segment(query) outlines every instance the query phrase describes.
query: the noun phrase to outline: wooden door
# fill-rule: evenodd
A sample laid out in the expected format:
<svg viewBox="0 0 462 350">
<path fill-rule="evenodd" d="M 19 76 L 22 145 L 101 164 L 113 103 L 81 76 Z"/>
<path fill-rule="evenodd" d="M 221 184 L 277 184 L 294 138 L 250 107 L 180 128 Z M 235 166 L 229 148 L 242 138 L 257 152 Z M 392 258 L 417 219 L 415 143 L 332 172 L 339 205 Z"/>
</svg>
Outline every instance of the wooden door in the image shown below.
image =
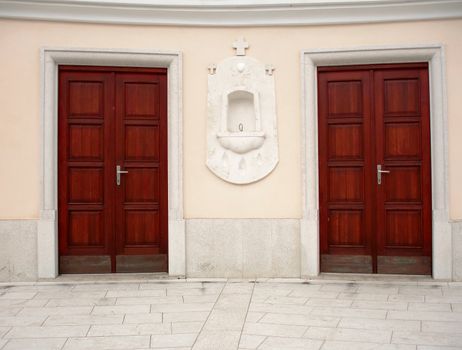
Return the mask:
<svg viewBox="0 0 462 350">
<path fill-rule="evenodd" d="M 62 66 L 59 70 L 58 165 L 58 219 L 60 266 L 60 273 L 145 272 L 167 271 L 168 210 L 167 187 L 167 119 L 166 71 L 162 69 L 143 69 L 131 68 Z M 129 173 L 120 174 L 120 183 L 117 182 L 116 166 Z"/>
<path fill-rule="evenodd" d="M 116 75 L 116 139 L 121 141 L 116 143 L 116 164 L 129 173 L 121 175 L 120 185 L 116 186 L 116 227 L 117 237 L 116 258 L 117 270 L 121 272 L 134 272 L 166 270 L 167 266 L 167 235 L 162 233 L 167 231 L 168 227 L 167 210 L 167 156 L 166 75 L 152 75 L 141 73 L 125 73 Z"/>
<path fill-rule="evenodd" d="M 323 67 L 318 69 L 319 178 L 321 271 L 334 272 L 431 274 L 431 181 L 428 76 L 427 64 L 413 64 L 337 67 Z"/>
</svg>

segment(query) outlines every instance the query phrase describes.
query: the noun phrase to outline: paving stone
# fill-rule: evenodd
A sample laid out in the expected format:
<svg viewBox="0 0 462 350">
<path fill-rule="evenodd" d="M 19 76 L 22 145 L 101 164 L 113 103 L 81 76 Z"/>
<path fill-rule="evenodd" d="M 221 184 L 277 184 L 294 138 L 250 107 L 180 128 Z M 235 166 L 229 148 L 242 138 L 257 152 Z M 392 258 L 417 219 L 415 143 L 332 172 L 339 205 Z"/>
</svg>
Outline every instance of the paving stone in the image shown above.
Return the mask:
<svg viewBox="0 0 462 350">
<path fill-rule="evenodd" d="M 132 335 L 171 334 L 171 323 L 153 323 L 151 324 L 134 324 L 112 325 L 92 325 L 89 331 L 87 336 L 119 336 L 126 335 L 130 336 Z"/>
<path fill-rule="evenodd" d="M 186 347 L 191 347 L 194 343 L 197 337 L 197 334 L 175 334 L 171 335 L 155 335 L 151 336 L 151 348 L 165 348 Z"/>
<path fill-rule="evenodd" d="M 379 285 L 369 285 L 365 284 L 367 285 L 361 285 L 359 286 L 357 291 L 358 293 L 377 294 L 384 294 L 388 295 L 393 294 L 398 294 L 399 292 L 399 286 L 393 285 L 387 285 L 383 284 Z"/>
<path fill-rule="evenodd" d="M 321 348 L 323 341 L 319 340 L 315 340 L 304 338 L 299 338 L 277 337 L 267 337 L 262 344 L 257 348 L 260 350 L 301 350 L 317 350 Z"/>
<path fill-rule="evenodd" d="M 177 347 L 173 348 L 169 347 L 170 348 L 156 348 L 156 350 L 191 350 L 191 347 Z M 133 349 L 136 350 L 147 350 L 145 349 Z M 130 350 L 132 350 L 131 348 Z"/>
<path fill-rule="evenodd" d="M 460 287 L 452 287 L 447 288 L 442 288 L 443 295 L 446 296 L 461 296 L 462 298 L 462 288 Z"/>
<path fill-rule="evenodd" d="M 36 339 L 10 339 L 2 349 L 3 350 L 60 350 L 63 346 L 66 341 L 66 338 L 40 338 Z"/>
<path fill-rule="evenodd" d="M 304 297 L 286 297 L 274 296 L 276 297 L 269 296 L 265 301 L 265 303 L 276 304 L 291 304 L 302 305 L 306 303 L 308 299 Z"/>
<path fill-rule="evenodd" d="M 353 300 L 341 299 L 328 299 L 314 298 L 310 298 L 306 303 L 305 305 L 310 306 L 340 307 L 351 307 Z"/>
<path fill-rule="evenodd" d="M 182 304 L 184 299 L 180 296 L 157 297 L 153 296 L 154 297 L 131 297 L 117 298 L 116 305 L 133 305 L 154 304 Z"/>
<path fill-rule="evenodd" d="M 337 283 L 333 284 L 328 284 L 321 286 L 320 291 L 328 291 L 341 292 L 352 293 L 357 291 L 358 287 L 358 285 L 353 283 L 345 283 L 347 284 L 340 283 Z"/>
<path fill-rule="evenodd" d="M 387 312 L 386 310 L 380 310 L 362 309 L 360 310 L 344 308 L 317 307 L 314 307 L 312 313 L 314 315 L 325 315 L 327 316 L 334 315 L 338 317 L 349 317 L 368 318 L 385 319 Z"/>
<path fill-rule="evenodd" d="M 11 328 L 9 327 L 0 327 L 0 338 L 2 338 L 5 334 L 9 332 Z"/>
<path fill-rule="evenodd" d="M 416 350 L 416 347 L 413 345 L 391 344 L 383 344 L 360 342 L 354 342 L 332 341 L 326 341 L 323 345 L 321 349 L 324 350 L 350 350 L 348 349 L 355 350 Z"/>
<path fill-rule="evenodd" d="M 6 307 L 2 307 L 2 309 L 0 309 L 0 317 L 7 316 L 14 316 L 18 314 L 23 308 L 21 307 L 14 307 L 8 306 Z"/>
<path fill-rule="evenodd" d="M 227 283 L 224 287 L 221 293 L 222 295 L 231 294 L 251 294 L 254 288 L 254 283 Z"/>
<path fill-rule="evenodd" d="M 102 284 L 96 283 L 98 284 L 86 284 L 76 285 L 73 289 L 74 292 L 79 291 L 100 291 L 104 290 L 108 291 L 119 290 L 138 290 L 140 287 L 140 285 L 136 283 L 127 283 L 129 284 L 121 283 L 100 283 Z"/>
<path fill-rule="evenodd" d="M 88 314 L 92 311 L 93 307 L 91 306 L 79 306 L 75 307 L 43 307 L 29 308 L 31 307 L 24 308 L 17 314 L 21 316 L 46 315 L 71 315 Z"/>
<path fill-rule="evenodd" d="M 278 304 L 254 303 L 252 302 L 249 307 L 249 311 L 254 312 L 274 313 L 297 314 L 310 314 L 314 308 L 311 306 L 298 305 Z"/>
<path fill-rule="evenodd" d="M 263 342 L 266 337 L 266 336 L 244 334 L 243 335 L 242 333 L 239 344 L 239 349 L 257 349 L 259 345 Z"/>
<path fill-rule="evenodd" d="M 185 303 L 183 304 L 155 304 L 151 305 L 151 312 L 180 312 L 201 311 L 210 311 L 213 307 L 215 303 Z"/>
<path fill-rule="evenodd" d="M 432 303 L 456 303 L 461 304 L 462 302 L 462 297 L 456 296 L 435 296 L 429 295 L 431 296 L 425 296 L 425 302 Z"/>
<path fill-rule="evenodd" d="M 338 326 L 340 328 L 349 328 L 371 330 L 402 330 L 419 331 L 421 326 L 420 321 L 408 320 L 387 320 L 372 319 L 350 318 L 343 318 L 340 322 Z"/>
<path fill-rule="evenodd" d="M 452 312 L 451 313 L 447 312 L 441 312 L 419 311 L 389 311 L 387 317 L 389 319 L 415 320 L 442 321 L 452 321 L 456 322 L 457 321 L 462 322 L 462 313 Z"/>
<path fill-rule="evenodd" d="M 207 331 L 203 331 L 198 337 L 192 349 L 195 350 L 218 350 L 216 349 L 225 350 L 233 350 L 237 349 L 239 343 L 240 333 L 239 331 L 221 331 L 215 332 Z"/>
<path fill-rule="evenodd" d="M 219 288 L 190 288 L 186 289 L 184 288 L 180 289 L 176 288 L 168 288 L 167 291 L 167 295 L 170 296 L 195 296 L 214 295 L 219 295 L 222 289 L 221 287 Z"/>
<path fill-rule="evenodd" d="M 70 299 L 51 299 L 46 303 L 46 307 L 67 306 L 91 306 L 98 305 L 102 306 L 107 305 L 115 305 L 116 298 L 72 298 Z"/>
<path fill-rule="evenodd" d="M 327 316 L 319 315 L 321 316 L 313 315 L 285 314 L 272 313 L 267 313 L 258 323 L 272 324 L 289 325 L 314 326 L 329 327 L 336 327 L 340 320 L 341 319 L 337 317 Z"/>
<path fill-rule="evenodd" d="M 182 282 L 178 282 L 176 283 L 142 283 L 139 285 L 139 289 L 142 290 L 158 289 L 175 288 L 183 289 L 194 288 L 202 288 L 204 283 L 200 282 L 192 283 L 190 282 L 186 283 Z"/>
<path fill-rule="evenodd" d="M 191 350 L 191 347 L 176 347 L 172 348 L 170 347 L 168 348 L 156 348 L 156 350 Z M 145 349 L 132 349 L 135 350 L 147 350 Z M 131 348 L 130 350 L 132 350 Z"/>
<path fill-rule="evenodd" d="M 201 330 L 203 326 L 204 322 L 196 321 L 192 322 L 172 322 L 171 324 L 172 334 L 191 333 L 199 333 Z"/>
<path fill-rule="evenodd" d="M 391 336 L 392 332 L 390 331 L 367 330 L 361 329 L 333 328 L 314 327 L 310 327 L 306 333 L 305 333 L 304 337 L 312 339 L 330 340 L 337 341 L 352 341 L 361 342 L 384 343 L 389 343 Z"/>
<path fill-rule="evenodd" d="M 308 328 L 306 326 L 292 325 L 255 323 L 246 323 L 243 330 L 243 334 L 249 334 L 267 336 L 296 337 L 300 337 L 306 332 Z"/>
<path fill-rule="evenodd" d="M 432 287 L 421 286 L 417 287 L 400 287 L 399 290 L 399 294 L 415 295 L 434 296 L 442 296 L 442 288 L 438 286 Z"/>
<path fill-rule="evenodd" d="M 417 350 L 459 350 L 462 348 L 460 347 L 449 347 L 443 346 L 445 347 L 439 346 L 431 346 L 419 345 L 418 347 L 417 345 Z"/>
<path fill-rule="evenodd" d="M 141 348 L 148 348 L 150 341 L 150 336 L 113 336 L 111 337 L 97 337 L 75 338 L 69 338 L 64 347 L 63 350 L 87 350 L 112 349 L 110 350 Z"/>
<path fill-rule="evenodd" d="M 462 304 L 459 304 L 456 303 L 452 304 L 452 311 L 457 312 L 461 312 L 462 314 Z M 440 305 L 442 305 L 441 303 Z"/>
<path fill-rule="evenodd" d="M 3 339 L 0 339 L 0 350 L 7 342 L 7 340 Z"/>
<path fill-rule="evenodd" d="M 55 291 L 60 292 L 65 291 L 69 291 L 76 286 L 72 284 L 68 285 L 41 285 L 33 284 L 35 285 L 19 286 L 14 286 L 9 288 L 9 291 L 20 292 L 32 292 L 51 291 Z"/>
<path fill-rule="evenodd" d="M 357 300 L 381 301 L 387 301 L 389 296 L 387 295 L 389 294 L 380 294 L 360 293 L 347 293 L 343 292 L 338 295 L 338 299 Z"/>
<path fill-rule="evenodd" d="M 103 290 L 104 291 L 82 291 L 78 292 L 68 291 L 50 291 L 38 292 L 34 299 L 63 299 L 86 298 L 105 298 L 107 291 Z"/>
<path fill-rule="evenodd" d="M 201 312 L 184 312 L 164 313 L 163 316 L 163 322 L 179 322 L 200 321 L 205 321 L 209 315 L 209 312 L 205 312 L 199 311 Z"/>
<path fill-rule="evenodd" d="M 354 301 L 352 305 L 352 308 L 364 309 L 370 309 L 391 310 L 407 310 L 408 306 L 408 303 L 404 302 L 392 302 L 386 301 L 380 302 L 382 301 Z"/>
<path fill-rule="evenodd" d="M 43 307 L 49 301 L 45 299 L 0 299 L 0 307 L 16 306 L 27 307 Z"/>
<path fill-rule="evenodd" d="M 198 296 L 190 295 L 183 296 L 183 299 L 185 303 L 215 303 L 217 300 L 219 296 L 218 294 L 212 294 L 208 295 Z"/>
<path fill-rule="evenodd" d="M 55 316 L 51 316 L 45 320 L 44 325 L 81 325 L 104 324 L 121 324 L 123 320 L 124 316 L 122 315 L 59 315 Z"/>
<path fill-rule="evenodd" d="M 249 311 L 246 316 L 246 322 L 254 323 L 259 321 L 265 314 L 266 313 L 260 312 L 253 312 Z"/>
<path fill-rule="evenodd" d="M 336 292 L 313 290 L 295 290 L 288 295 L 290 297 L 299 297 L 314 298 L 335 299 L 339 296 L 340 292 Z"/>
<path fill-rule="evenodd" d="M 451 306 L 451 304 L 447 303 L 419 303 L 411 302 L 410 304 L 409 302 L 408 310 L 411 311 L 435 311 L 450 312 L 452 311 Z"/>
<path fill-rule="evenodd" d="M 143 313 L 141 314 L 126 314 L 123 323 L 126 324 L 134 324 L 141 323 L 139 324 L 148 323 L 161 323 L 163 318 L 161 313 Z"/>
<path fill-rule="evenodd" d="M 426 345 L 449 346 L 462 346 L 462 335 L 447 334 L 432 332 L 409 332 L 397 331 L 393 333 L 392 343 L 411 344 Z"/>
<path fill-rule="evenodd" d="M 211 311 L 211 312 L 204 326 L 204 330 L 209 331 L 238 331 L 240 332 L 244 323 L 246 314 L 245 310 L 236 309 L 232 310 L 219 310 L 215 309 Z"/>
<path fill-rule="evenodd" d="M 92 313 L 94 315 L 109 315 L 123 314 L 127 314 L 150 313 L 150 305 L 118 305 L 114 306 L 94 306 Z"/>
<path fill-rule="evenodd" d="M 250 294 L 221 294 L 214 306 L 214 309 L 225 310 L 237 310 L 235 309 L 247 310 L 251 296 Z"/>
<path fill-rule="evenodd" d="M 422 321 L 422 331 L 425 332 L 436 332 L 447 333 L 462 334 L 462 323 L 460 322 L 444 322 L 426 321 Z"/>
<path fill-rule="evenodd" d="M 7 299 L 31 299 L 38 293 L 36 292 L 7 292 L 0 296 L 0 300 Z"/>
<path fill-rule="evenodd" d="M 106 297 L 150 297 L 159 296 L 161 297 L 166 296 L 166 290 L 165 288 L 163 289 L 141 290 L 111 290 L 107 292 Z"/>
<path fill-rule="evenodd" d="M 389 295 L 388 297 L 388 301 L 393 302 L 400 302 L 398 301 L 407 302 L 424 302 L 425 300 L 425 296 L 421 295 L 409 295 L 401 294 L 398 294 L 394 295 Z"/>
<path fill-rule="evenodd" d="M 77 337 L 82 337 L 86 335 L 90 326 L 26 326 L 24 327 L 13 327 L 10 332 L 6 334 L 5 338 L 48 338 Z"/>
<path fill-rule="evenodd" d="M 48 316 L 15 316 L 13 317 L 0 317 L 0 326 L 39 326 L 44 322 L 47 317 Z"/>
</svg>

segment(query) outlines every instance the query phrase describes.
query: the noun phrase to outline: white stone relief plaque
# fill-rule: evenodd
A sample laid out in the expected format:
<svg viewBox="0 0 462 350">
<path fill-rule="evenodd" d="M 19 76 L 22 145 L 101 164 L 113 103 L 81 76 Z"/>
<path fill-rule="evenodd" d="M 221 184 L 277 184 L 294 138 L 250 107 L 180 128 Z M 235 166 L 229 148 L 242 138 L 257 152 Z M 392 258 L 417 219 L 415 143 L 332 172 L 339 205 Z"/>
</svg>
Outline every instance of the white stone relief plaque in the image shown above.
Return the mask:
<svg viewBox="0 0 462 350">
<path fill-rule="evenodd" d="M 209 66 L 208 84 L 207 165 L 212 172 L 219 177 L 231 183 L 244 184 L 255 182 L 267 176 L 276 166 L 278 162 L 278 150 L 276 108 L 274 78 L 272 65 L 265 65 L 255 59 L 245 55 L 245 51 L 249 46 L 242 37 L 232 45 L 236 50 L 236 56 L 230 57 L 217 64 Z"/>
</svg>

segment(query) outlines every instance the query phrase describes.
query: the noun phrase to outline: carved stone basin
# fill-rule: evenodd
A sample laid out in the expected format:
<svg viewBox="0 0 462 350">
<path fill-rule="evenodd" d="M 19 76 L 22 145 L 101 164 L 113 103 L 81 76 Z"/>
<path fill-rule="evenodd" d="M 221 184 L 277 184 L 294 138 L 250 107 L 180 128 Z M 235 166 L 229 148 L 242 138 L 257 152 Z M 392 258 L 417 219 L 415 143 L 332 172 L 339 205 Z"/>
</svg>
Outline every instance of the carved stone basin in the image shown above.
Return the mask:
<svg viewBox="0 0 462 350">
<path fill-rule="evenodd" d="M 256 131 L 254 132 L 222 132 L 217 134 L 217 138 L 219 142 L 223 147 L 232 151 L 236 153 L 241 154 L 246 153 L 254 149 L 261 147 L 265 139 L 265 133 L 262 131 Z"/>
</svg>

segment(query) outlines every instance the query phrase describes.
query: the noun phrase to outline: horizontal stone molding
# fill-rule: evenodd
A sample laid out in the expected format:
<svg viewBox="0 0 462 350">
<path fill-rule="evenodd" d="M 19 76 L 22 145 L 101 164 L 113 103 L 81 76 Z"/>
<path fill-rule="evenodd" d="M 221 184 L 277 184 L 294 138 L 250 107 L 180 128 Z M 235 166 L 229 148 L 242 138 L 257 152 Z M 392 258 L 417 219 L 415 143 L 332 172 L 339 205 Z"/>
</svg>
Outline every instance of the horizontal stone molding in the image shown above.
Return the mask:
<svg viewBox="0 0 462 350">
<path fill-rule="evenodd" d="M 147 25 L 212 26 L 235 26 L 316 25 L 407 21 L 458 18 L 462 17 L 462 0 L 457 0 L 359 0 L 355 1 L 349 0 L 255 0 L 251 1 L 243 0 L 228 1 L 218 0 L 134 0 L 80 0 L 68 1 L 46 0 L 0 0 L 0 18 L 35 20 Z"/>
</svg>

